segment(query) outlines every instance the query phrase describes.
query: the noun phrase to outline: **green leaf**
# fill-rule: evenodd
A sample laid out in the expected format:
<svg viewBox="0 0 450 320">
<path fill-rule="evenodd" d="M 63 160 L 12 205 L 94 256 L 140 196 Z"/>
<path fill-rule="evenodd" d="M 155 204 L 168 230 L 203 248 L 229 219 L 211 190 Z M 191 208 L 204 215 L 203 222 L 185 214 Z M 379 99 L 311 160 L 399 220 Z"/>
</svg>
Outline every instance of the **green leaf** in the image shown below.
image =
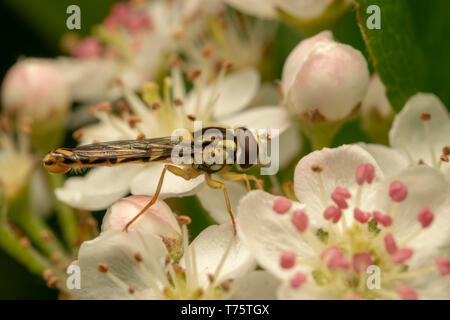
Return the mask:
<svg viewBox="0 0 450 320">
<path fill-rule="evenodd" d="M 450 33 L 450 24 L 448 21 L 448 16 L 450 12 L 450 1 L 446 0 L 434 0 L 432 6 L 428 0 L 423 0 L 419 1 L 408 1 L 413 16 L 415 31 L 420 44 L 423 48 L 426 58 L 426 68 L 429 70 L 427 87 L 428 91 L 435 93 L 444 103 L 450 110 L 450 89 L 448 91 L 450 70 L 450 61 L 449 57 L 450 47 L 450 42 L 448 38 Z"/>
<path fill-rule="evenodd" d="M 417 38 L 414 28 L 414 21 L 410 6 L 407 0 L 356 0 L 356 11 L 359 24 L 373 65 L 386 87 L 386 92 L 391 104 L 396 111 L 400 111 L 404 105 L 408 98 L 419 91 L 425 91 L 427 87 L 428 72 L 424 53 Z M 366 24 L 367 20 L 371 14 L 367 14 L 367 8 L 371 5 L 377 5 L 380 9 L 381 29 L 369 29 Z"/>
</svg>

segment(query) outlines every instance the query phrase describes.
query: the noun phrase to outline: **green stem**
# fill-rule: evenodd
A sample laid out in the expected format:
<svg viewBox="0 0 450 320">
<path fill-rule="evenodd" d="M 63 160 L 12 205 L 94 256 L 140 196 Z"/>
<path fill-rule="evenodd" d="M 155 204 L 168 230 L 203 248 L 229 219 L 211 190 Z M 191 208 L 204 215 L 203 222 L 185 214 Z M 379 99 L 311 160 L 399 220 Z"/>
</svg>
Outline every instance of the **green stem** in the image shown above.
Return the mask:
<svg viewBox="0 0 450 320">
<path fill-rule="evenodd" d="M 343 122 L 341 121 L 335 122 L 313 123 L 307 120 L 301 121 L 301 127 L 303 132 L 310 141 L 313 150 L 319 150 L 325 147 L 330 147 L 333 140 L 336 134 L 342 126 Z"/>
<path fill-rule="evenodd" d="M 58 200 L 56 196 L 54 191 L 55 189 L 63 186 L 64 180 L 64 176 L 61 175 L 47 174 L 52 190 L 52 198 L 58 219 L 65 242 L 68 248 L 72 248 L 74 244 L 78 238 L 78 226 L 76 214 L 72 208 L 64 203 Z"/>
<path fill-rule="evenodd" d="M 45 268 L 29 253 L 27 249 L 23 247 L 18 239 L 8 230 L 4 228 L 0 228 L 0 247 L 7 253 L 12 257 L 25 266 L 31 272 L 40 276 L 41 276 Z"/>
<path fill-rule="evenodd" d="M 39 218 L 37 214 L 30 211 L 28 198 L 29 198 L 28 188 L 26 186 L 22 191 L 18 193 L 17 197 L 9 201 L 8 211 L 8 215 L 12 222 L 23 231 L 26 235 L 46 256 L 51 256 L 52 252 L 58 251 L 64 254 L 64 249 L 62 245 L 53 233 L 52 233 L 50 228 Z M 44 232 L 48 232 L 51 237 L 49 240 L 44 240 L 42 236 Z"/>
</svg>

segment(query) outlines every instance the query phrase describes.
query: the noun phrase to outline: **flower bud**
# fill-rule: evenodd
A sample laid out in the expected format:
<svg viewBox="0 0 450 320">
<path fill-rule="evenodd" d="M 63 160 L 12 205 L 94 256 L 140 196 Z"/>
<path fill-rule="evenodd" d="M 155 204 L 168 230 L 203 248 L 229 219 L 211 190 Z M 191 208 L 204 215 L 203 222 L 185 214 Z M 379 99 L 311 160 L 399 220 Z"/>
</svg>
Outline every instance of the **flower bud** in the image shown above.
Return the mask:
<svg viewBox="0 0 450 320">
<path fill-rule="evenodd" d="M 366 93 L 369 81 L 369 72 L 366 60 L 360 52 L 350 46 L 334 41 L 331 31 L 324 31 L 315 36 L 302 41 L 290 54 L 284 66 L 282 78 L 282 87 L 284 103 L 290 110 L 306 121 L 315 122 L 323 122 L 327 121 L 334 122 L 343 120 L 349 117 L 362 101 Z"/>
<path fill-rule="evenodd" d="M 145 233 L 151 233 L 166 238 L 179 240 L 181 237 L 181 229 L 174 214 L 168 205 L 163 200 L 157 200 L 144 214 L 129 226 L 128 230 L 138 230 Z M 134 195 L 119 200 L 110 207 L 105 214 L 101 228 L 102 232 L 109 230 L 122 230 L 140 211 L 153 197 L 148 196 Z"/>
<path fill-rule="evenodd" d="M 68 89 L 64 80 L 60 74 L 57 67 L 48 59 L 37 59 L 29 58 L 18 62 L 10 69 L 3 80 L 2 89 L 2 104 L 4 109 L 7 113 L 12 114 L 19 120 L 26 120 L 31 142 L 34 149 L 44 153 L 58 144 L 62 138 L 68 110 L 71 103 Z"/>
<path fill-rule="evenodd" d="M 369 83 L 367 93 L 362 103 L 361 109 L 362 119 L 362 127 L 375 142 L 388 144 L 388 133 L 392 123 L 394 115 L 394 113 L 390 103 L 386 95 L 386 90 L 384 85 L 378 75 L 374 73 Z"/>
<path fill-rule="evenodd" d="M 10 69 L 6 75 L 2 85 L 2 104 L 6 111 L 11 112 L 20 112 L 21 115 L 30 117 L 35 120 L 40 120 L 45 119 L 60 110 L 66 110 L 70 103 L 68 90 L 64 82 L 57 69 L 50 60 L 29 58 L 18 62 Z"/>
</svg>

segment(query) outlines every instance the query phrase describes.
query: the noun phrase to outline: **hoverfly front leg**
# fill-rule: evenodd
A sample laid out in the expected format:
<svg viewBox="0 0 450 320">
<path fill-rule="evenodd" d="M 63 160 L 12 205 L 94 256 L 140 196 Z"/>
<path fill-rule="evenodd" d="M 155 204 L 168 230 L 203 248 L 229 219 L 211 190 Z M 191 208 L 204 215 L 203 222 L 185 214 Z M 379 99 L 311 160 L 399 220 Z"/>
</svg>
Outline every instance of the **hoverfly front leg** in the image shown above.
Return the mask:
<svg viewBox="0 0 450 320">
<path fill-rule="evenodd" d="M 216 189 L 222 189 L 224 193 L 227 209 L 231 219 L 234 232 L 235 236 L 236 234 L 236 226 L 233 214 L 231 208 L 231 206 L 227 190 L 225 184 L 221 182 L 212 179 L 211 175 L 209 174 L 205 174 L 206 181 L 209 186 Z"/>
<path fill-rule="evenodd" d="M 224 172 L 219 174 L 224 180 L 233 181 L 240 180 L 244 180 L 248 191 L 251 191 L 250 180 L 254 181 L 256 186 L 259 190 L 263 190 L 263 181 L 259 179 L 252 175 L 248 175 L 244 173 L 239 173 L 231 172 L 227 171 L 229 172 Z"/>
<path fill-rule="evenodd" d="M 124 228 L 123 231 L 127 232 L 130 225 L 136 221 L 143 213 L 155 203 L 160 193 L 164 179 L 165 174 L 167 170 L 174 174 L 183 178 L 186 180 L 190 180 L 198 176 L 199 174 L 193 171 L 185 170 L 179 167 L 172 165 L 165 165 L 160 177 L 157 187 L 156 191 L 151 200 L 141 209 L 137 215 L 133 217 L 133 219 L 128 222 Z"/>
</svg>

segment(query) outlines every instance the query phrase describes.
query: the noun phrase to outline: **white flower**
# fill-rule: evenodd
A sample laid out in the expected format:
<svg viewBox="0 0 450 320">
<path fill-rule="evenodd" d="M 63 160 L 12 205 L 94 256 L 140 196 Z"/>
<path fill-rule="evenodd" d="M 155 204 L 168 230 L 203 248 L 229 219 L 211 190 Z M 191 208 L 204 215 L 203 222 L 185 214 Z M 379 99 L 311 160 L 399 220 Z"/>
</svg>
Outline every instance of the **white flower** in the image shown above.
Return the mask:
<svg viewBox="0 0 450 320">
<path fill-rule="evenodd" d="M 193 1 L 175 0 L 177 1 L 151 1 L 145 5 L 126 2 L 120 2 L 113 6 L 110 13 L 101 24 L 94 29 L 93 35 L 82 40 L 71 49 L 72 53 L 76 58 L 59 58 L 57 62 L 71 90 L 73 100 L 91 103 L 97 103 L 106 99 L 114 99 L 120 96 L 121 92 L 119 87 L 115 83 L 118 78 L 131 89 L 137 89 L 145 81 L 154 80 L 163 69 L 167 68 L 166 55 L 193 40 L 204 28 L 209 16 L 217 14 L 223 9 L 221 5 L 200 6 L 201 2 Z"/>
<path fill-rule="evenodd" d="M 381 118 L 388 118 L 394 115 L 391 105 L 386 95 L 386 89 L 380 78 L 377 73 L 371 77 L 366 96 L 362 102 L 361 108 L 362 118 L 370 116 L 370 112 L 377 112 Z"/>
<path fill-rule="evenodd" d="M 279 17 L 279 11 L 281 10 L 292 16 L 293 16 L 299 19 L 308 20 L 317 18 L 323 15 L 333 2 L 333 0 L 255 0 L 224 0 L 230 5 L 246 13 L 264 18 L 273 19 Z M 342 2 L 350 2 L 346 0 Z"/>
<path fill-rule="evenodd" d="M 298 163 L 295 173 L 294 182 L 295 193 L 300 203 L 258 191 L 251 192 L 242 199 L 238 208 L 237 228 L 239 236 L 250 249 L 261 266 L 284 281 L 278 292 L 278 297 L 284 299 L 344 299 L 353 298 L 376 299 L 450 299 L 450 277 L 443 277 L 450 273 L 450 259 L 447 255 L 450 244 L 450 213 L 449 209 L 450 183 L 436 171 L 425 166 L 410 168 L 386 179 L 374 158 L 360 147 L 346 145 L 335 149 L 325 149 L 309 154 Z M 379 268 L 379 289 L 370 285 L 378 285 L 366 268 L 372 265 Z"/>
<path fill-rule="evenodd" d="M 386 89 L 378 74 L 374 74 L 371 78 L 367 92 L 361 106 L 361 126 L 363 129 L 370 137 L 373 141 L 386 144 L 388 141 L 388 132 L 391 126 L 394 115 L 394 112 L 386 95 Z"/>
<path fill-rule="evenodd" d="M 95 141 L 105 141 L 135 139 L 140 136 L 149 138 L 171 136 L 175 129 L 184 128 L 192 130 L 192 119 L 203 120 L 203 126 L 214 124 L 221 124 L 233 127 L 244 125 L 250 128 L 276 128 L 283 132 L 289 125 L 290 119 L 284 109 L 277 106 L 268 106 L 241 111 L 252 102 L 259 89 L 259 75 L 254 69 L 245 69 L 225 76 L 225 68 L 217 80 L 209 84 L 201 76 L 199 70 L 194 70 L 190 77 L 194 84 L 193 90 L 186 95 L 179 66 L 174 66 L 172 78 L 166 78 L 163 97 L 159 97 L 159 91 L 155 84 L 144 85 L 143 96 L 144 102 L 127 87 L 123 88 L 128 107 L 133 112 L 124 112 L 120 117 L 101 110 L 109 109 L 109 105 L 102 104 L 94 113 L 100 120 L 99 124 L 82 129 L 81 141 L 86 144 Z M 105 208 L 128 193 L 154 195 L 164 164 L 157 163 L 146 165 L 127 165 L 110 168 L 106 167 L 92 169 L 86 176 L 69 178 L 63 188 L 56 190 L 56 197 L 74 207 L 92 210 Z M 196 194 L 204 184 L 203 175 L 189 181 L 167 172 L 159 198 Z M 216 207 L 227 216 L 222 192 L 218 191 L 216 195 L 217 202 L 224 205 Z M 236 183 L 230 183 L 228 187 L 241 186 Z"/>
<path fill-rule="evenodd" d="M 202 30 L 204 31 L 188 41 L 181 37 L 181 42 L 177 44 L 177 49 L 183 56 L 186 62 L 185 65 L 190 69 L 201 68 L 203 72 L 215 78 L 218 70 L 217 66 L 224 61 L 231 63 L 233 71 L 252 67 L 257 68 L 273 62 L 269 59 L 263 60 L 267 55 L 268 49 L 273 42 L 276 29 L 276 25 L 273 21 L 257 20 L 231 12 L 224 15 L 220 15 L 210 18 L 208 25 Z"/>
<path fill-rule="evenodd" d="M 373 155 L 384 171 L 387 170 L 392 174 L 401 169 L 409 166 L 424 165 L 440 170 L 445 176 L 450 177 L 450 167 L 448 161 L 450 154 L 450 121 L 448 112 L 444 105 L 434 94 L 418 93 L 409 99 L 402 110 L 395 117 L 389 134 L 390 148 L 385 146 L 370 144 L 362 146 Z"/>
<path fill-rule="evenodd" d="M 17 62 L 8 72 L 3 80 L 2 89 L 2 105 L 5 111 L 18 114 L 21 117 L 27 117 L 36 121 L 47 121 L 55 116 L 66 112 L 70 105 L 68 89 L 64 83 L 62 75 L 52 60 L 28 58 Z"/>
<path fill-rule="evenodd" d="M 164 243 L 155 233 L 154 219 L 142 224 L 136 225 L 127 232 L 123 232 L 114 228 L 102 226 L 102 232 L 96 239 L 85 242 L 81 246 L 76 264 L 81 268 L 81 289 L 74 292 L 79 298 L 88 299 L 224 299 L 236 297 L 241 298 L 270 298 L 274 296 L 274 289 L 277 282 L 268 275 L 262 278 L 261 271 L 253 272 L 255 264 L 250 252 L 244 247 L 234 235 L 230 224 L 209 227 L 199 234 L 193 242 L 189 244 L 186 224 L 182 224 L 182 246 L 184 253 L 181 260 L 171 255 Z M 120 211 L 112 210 L 106 221 L 121 219 Z M 172 214 L 168 208 L 167 217 Z"/>
<path fill-rule="evenodd" d="M 34 160 L 32 155 L 29 151 L 29 144 L 26 137 L 20 133 L 18 136 L 19 138 L 17 143 L 7 134 L 1 131 L 0 132 L 0 185 L 1 197 L 6 196 L 6 200 L 11 200 L 18 195 L 29 182 L 30 180 L 30 176 L 33 170 Z"/>
<path fill-rule="evenodd" d="M 284 65 L 281 85 L 285 104 L 292 112 L 302 118 L 312 122 L 339 121 L 349 117 L 351 113 L 357 109 L 365 96 L 369 81 L 369 73 L 366 60 L 360 52 L 350 46 L 334 41 L 331 31 L 323 31 L 317 35 L 302 41 L 289 55 Z"/>
</svg>

